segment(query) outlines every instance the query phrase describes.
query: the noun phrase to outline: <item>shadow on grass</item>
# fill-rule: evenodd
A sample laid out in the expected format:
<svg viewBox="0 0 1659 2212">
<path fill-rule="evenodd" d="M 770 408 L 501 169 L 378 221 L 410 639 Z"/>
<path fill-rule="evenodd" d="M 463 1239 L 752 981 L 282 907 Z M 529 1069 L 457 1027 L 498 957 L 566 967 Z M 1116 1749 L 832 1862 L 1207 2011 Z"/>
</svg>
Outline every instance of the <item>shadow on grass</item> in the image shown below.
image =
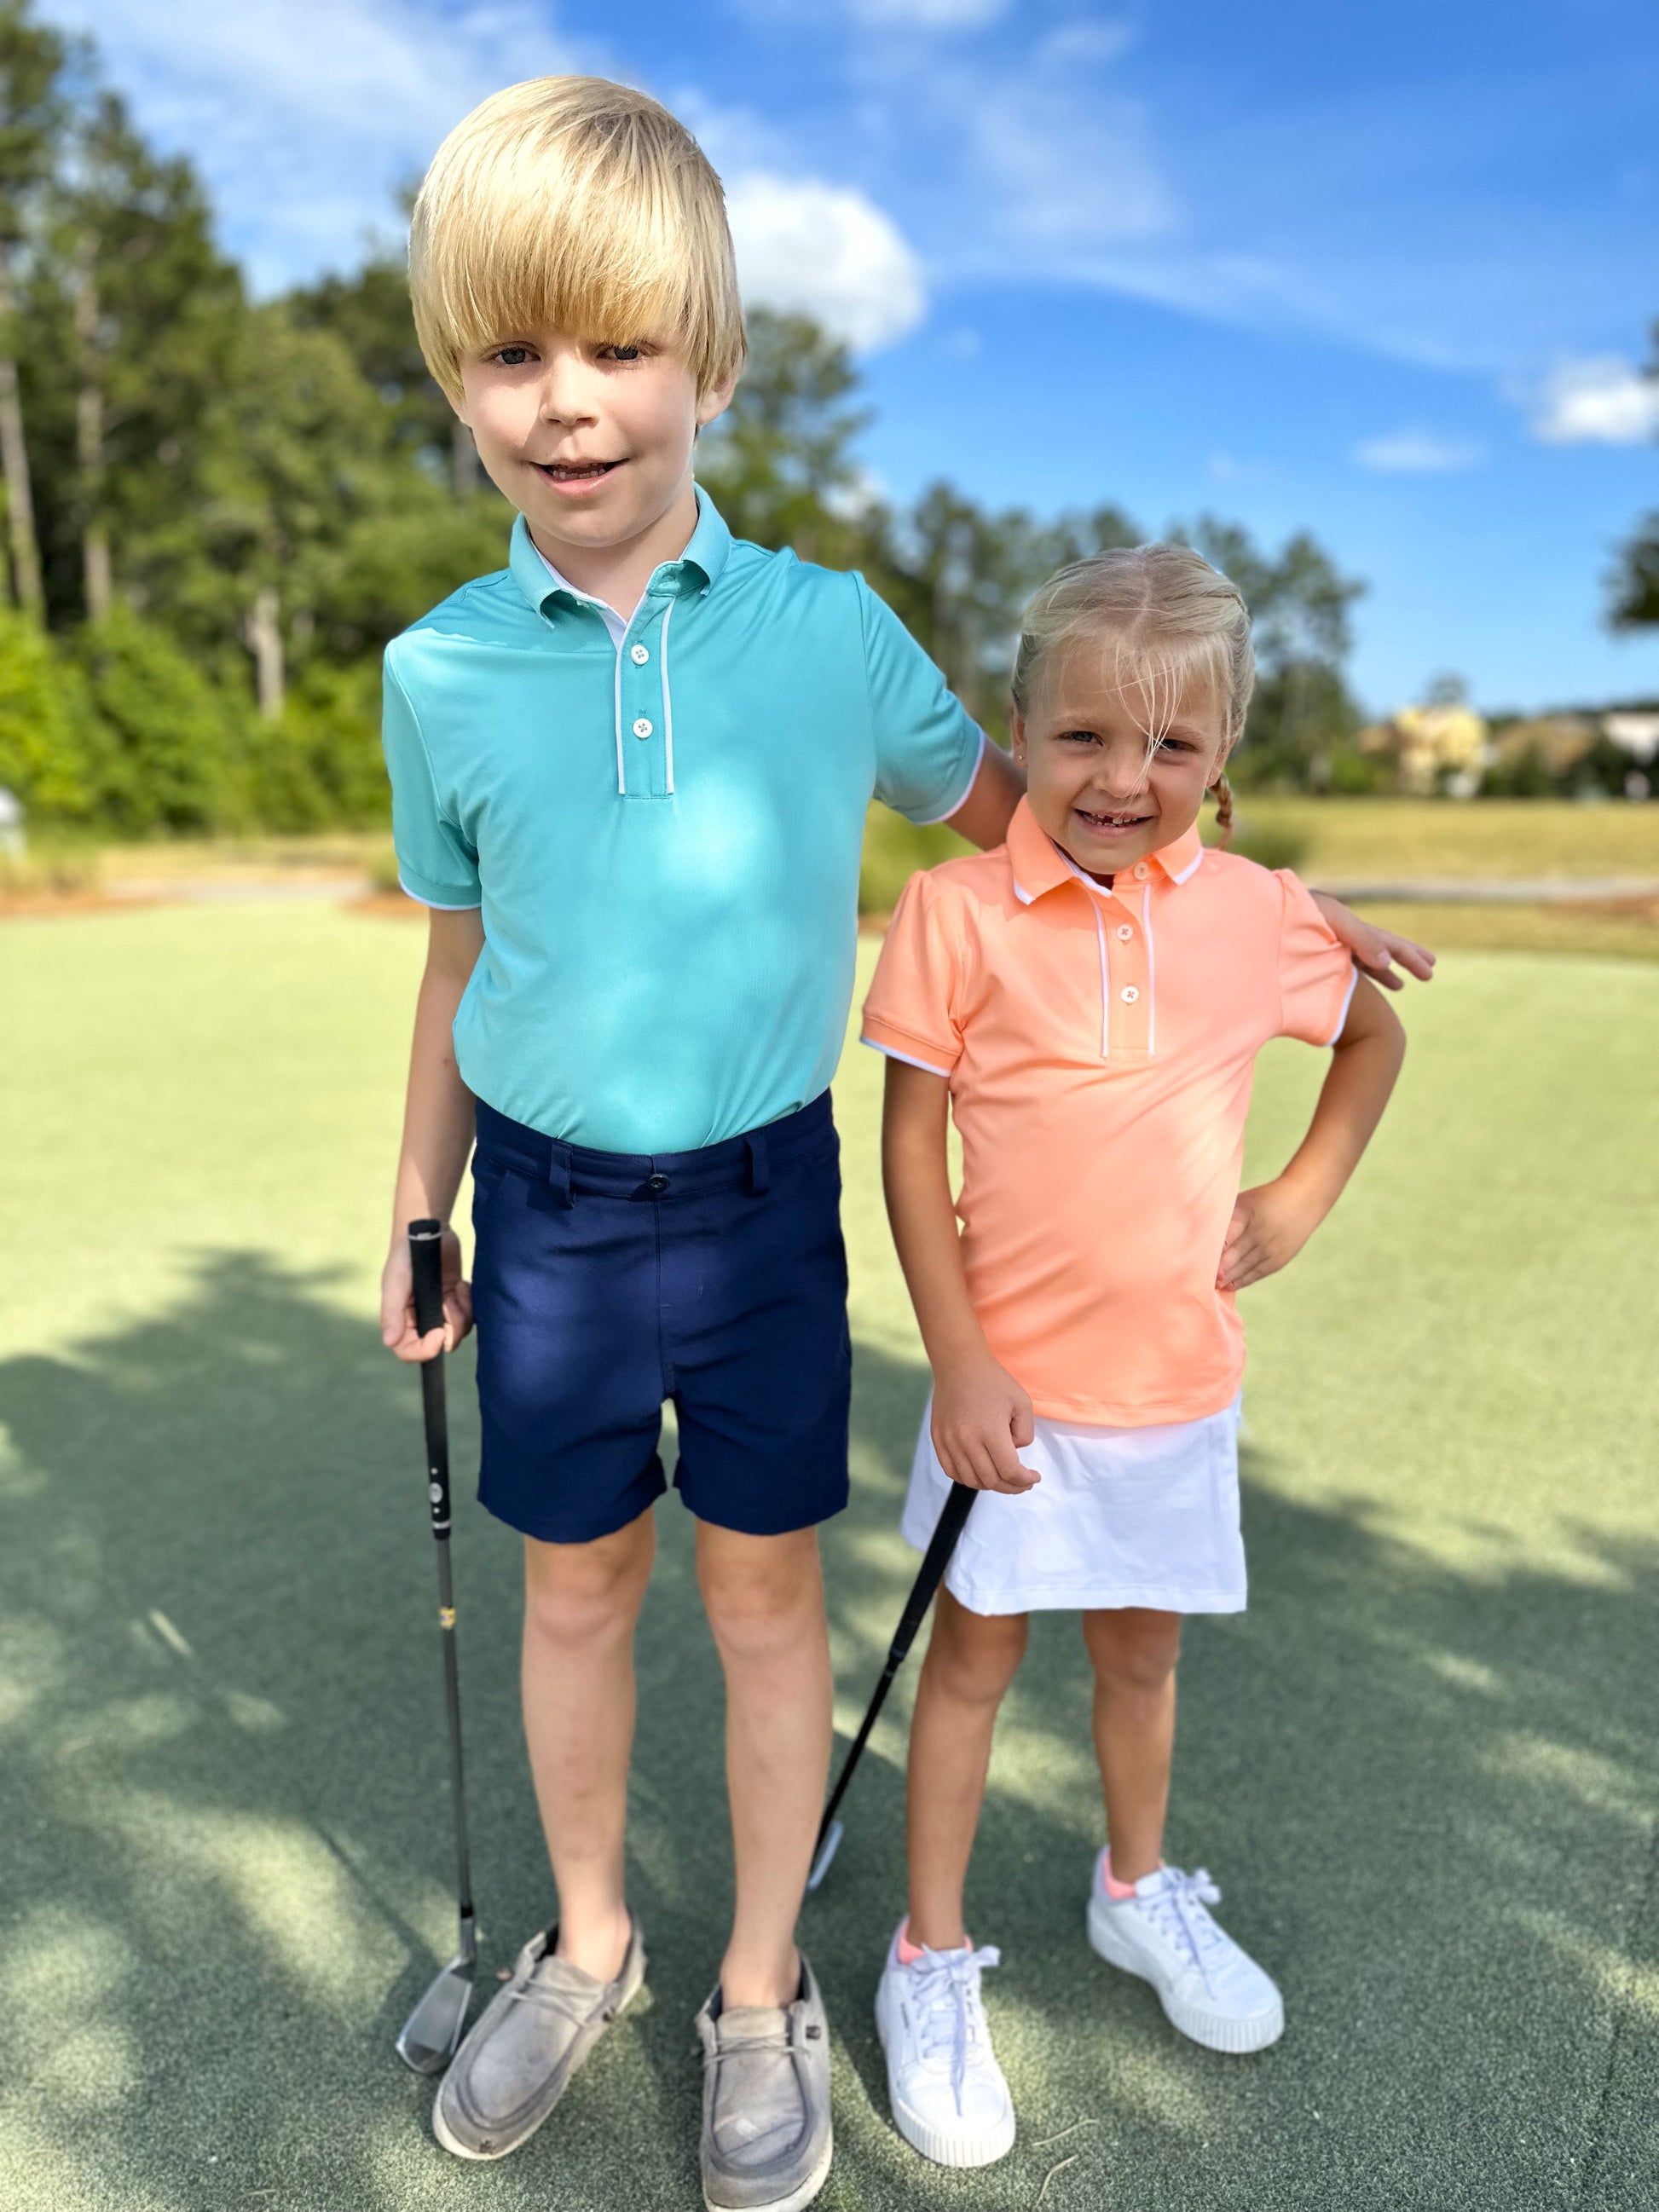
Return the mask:
<svg viewBox="0 0 1659 2212">
<path fill-rule="evenodd" d="M 421 1494 L 418 1393 L 362 1322 L 257 1255 L 204 1259 L 195 1297 L 155 1322 L 58 1358 L 0 1364 L 0 1498 L 9 1591 L 0 1636 L 4 1990 L 17 2029 L 0 2108 L 0 2203 L 296 2212 L 453 2205 L 650 2208 L 695 2203 L 697 2075 L 689 2022 L 714 1973 L 730 1890 L 717 1668 L 696 1602 L 686 1515 L 664 1506 L 660 1564 L 642 1626 L 632 1881 L 653 1954 L 651 2003 L 623 2026 L 537 2144 L 501 2167 L 461 2168 L 429 2145 L 426 2089 L 398 2067 L 390 2039 L 452 1936 L 432 1563 Z M 1023 2122 L 1020 2148 L 991 2175 L 923 2170 L 890 2133 L 867 1999 L 902 1891 L 902 1699 L 859 1778 L 842 1853 L 803 1931 L 836 2008 L 840 2156 L 824 2206 L 1030 2205 L 1054 2167 L 1048 2206 L 1650 2208 L 1659 2202 L 1659 1942 L 1651 1894 L 1659 1543 L 1577 1544 L 1571 1565 L 1457 1574 L 1390 1537 L 1362 1500 L 1339 1512 L 1291 1502 L 1259 1455 L 1247 1469 L 1254 1611 L 1190 1632 L 1171 1850 L 1210 1865 L 1228 1892 L 1224 1918 L 1285 1983 L 1291 2030 L 1263 2059 L 1224 2062 L 1179 2043 L 1146 1992 L 1098 1967 L 1079 1942 L 1082 1899 L 1101 1824 L 1088 1749 L 1088 1686 L 1073 1622 L 1045 1618 L 1006 1717 L 973 1880 L 975 1936 L 1006 1948 L 989 1994 Z M 475 1508 L 460 1515 L 456 1565 L 477 1867 L 489 1965 L 501 1964 L 550 1904 L 515 1717 L 518 1546 Z M 915 1564 L 893 1532 L 926 1377 L 867 1346 L 858 1360 L 854 1506 L 825 1536 L 842 1720 L 866 1698 Z M 457 1466 L 472 1464 L 469 1356 L 453 1372 Z"/>
</svg>

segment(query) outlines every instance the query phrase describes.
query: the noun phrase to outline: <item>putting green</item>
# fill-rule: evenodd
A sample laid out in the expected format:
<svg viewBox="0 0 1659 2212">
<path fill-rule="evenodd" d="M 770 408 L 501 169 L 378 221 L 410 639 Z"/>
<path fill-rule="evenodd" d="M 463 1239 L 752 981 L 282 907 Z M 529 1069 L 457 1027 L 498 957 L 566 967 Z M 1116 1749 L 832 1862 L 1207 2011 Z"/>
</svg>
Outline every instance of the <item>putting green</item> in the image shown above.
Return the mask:
<svg viewBox="0 0 1659 2212">
<path fill-rule="evenodd" d="M 0 1617 L 0 1985 L 12 2034 L 0 2099 L 0 2204 L 20 2212 L 613 2212 L 696 2206 L 697 2078 L 689 2022 L 714 1968 L 728 1898 L 716 1665 L 695 1602 L 684 1514 L 662 1507 L 663 1559 L 644 1621 L 632 1885 L 653 1957 L 649 2001 L 617 2032 L 539 2139 L 501 2166 L 464 2168 L 431 2144 L 426 2089 L 398 2066 L 391 2038 L 450 1939 L 441 1708 L 415 1384 L 379 1350 L 372 1306 L 419 931 L 333 909 L 247 905 L 1 926 L 0 1492 L 7 1590 Z M 1005 1951 L 988 1994 L 1022 2125 L 1011 2160 L 980 2176 L 925 2168 L 891 2133 L 868 2000 L 900 1894 L 902 1699 L 859 1781 L 841 1860 L 803 1924 L 836 2023 L 838 2156 L 824 2207 L 1322 2212 L 1338 2207 L 1650 2212 L 1659 2201 L 1659 1553 L 1652 1250 L 1659 1217 L 1659 970 L 1638 964 L 1461 955 L 1408 1006 L 1413 1042 L 1400 1103 L 1344 1209 L 1295 1269 L 1251 1295 L 1247 1514 L 1254 1609 L 1190 1634 L 1171 1852 L 1218 1877 L 1227 1923 L 1283 1979 L 1290 2029 L 1271 2054 L 1227 2061 L 1180 2043 L 1146 1992 L 1095 1962 L 1081 1942 L 1081 1900 L 1099 1825 L 1075 1629 L 1045 1619 L 1003 1726 L 973 1885 L 974 1933 Z M 874 1057 L 851 1052 L 841 1083 L 859 1357 L 854 1505 L 825 1540 L 843 1726 L 860 1709 L 915 1563 L 893 1531 L 925 1376 L 878 1212 Z M 516 1725 L 514 1541 L 471 1509 L 456 1544 L 478 1889 L 492 1968 L 549 1907 Z M 1261 1161 L 1281 1156 L 1318 1068 L 1288 1048 L 1265 1061 L 1252 1139 Z M 459 1463 L 473 1433 L 458 1370 Z"/>
</svg>

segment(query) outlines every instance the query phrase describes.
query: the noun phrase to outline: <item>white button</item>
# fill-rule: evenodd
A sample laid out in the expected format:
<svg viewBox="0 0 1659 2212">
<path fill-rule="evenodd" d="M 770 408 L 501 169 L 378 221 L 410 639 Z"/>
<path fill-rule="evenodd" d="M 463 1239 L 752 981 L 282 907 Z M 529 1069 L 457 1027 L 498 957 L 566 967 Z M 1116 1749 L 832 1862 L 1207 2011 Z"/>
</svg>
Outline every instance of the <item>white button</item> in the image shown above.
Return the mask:
<svg viewBox="0 0 1659 2212">
<path fill-rule="evenodd" d="M 653 726 L 648 718 L 641 716 L 635 720 L 632 726 L 633 732 L 636 737 L 642 739 L 649 738 L 653 732 Z"/>
<path fill-rule="evenodd" d="M 1119 926 L 1116 931 L 1118 939 L 1122 941 L 1127 941 L 1132 939 L 1133 933 L 1132 926 L 1126 923 Z"/>
<path fill-rule="evenodd" d="M 1131 985 L 1121 989 L 1121 997 L 1125 1003 L 1133 1004 L 1138 1000 L 1139 994 L 1138 988 Z"/>
<path fill-rule="evenodd" d="M 648 649 L 641 643 L 635 642 L 630 649 L 630 658 L 635 665 L 644 665 L 649 659 Z"/>
<path fill-rule="evenodd" d="M 1146 879 L 1150 872 L 1148 864 L 1142 862 L 1135 866 L 1133 872 L 1137 879 Z"/>
</svg>

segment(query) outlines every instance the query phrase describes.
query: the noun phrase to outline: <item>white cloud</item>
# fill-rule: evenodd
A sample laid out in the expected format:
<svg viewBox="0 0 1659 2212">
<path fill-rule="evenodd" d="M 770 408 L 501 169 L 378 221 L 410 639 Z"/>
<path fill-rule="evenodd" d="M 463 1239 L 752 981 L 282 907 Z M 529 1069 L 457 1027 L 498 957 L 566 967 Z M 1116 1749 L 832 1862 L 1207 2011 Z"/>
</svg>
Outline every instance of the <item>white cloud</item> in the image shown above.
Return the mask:
<svg viewBox="0 0 1659 2212">
<path fill-rule="evenodd" d="M 927 291 L 920 260 L 890 219 L 859 191 L 811 179 L 794 179 L 758 171 L 727 181 L 727 204 L 744 297 L 750 303 L 811 313 L 830 331 L 862 351 L 894 343 L 920 324 L 927 308 Z"/>
<path fill-rule="evenodd" d="M 1449 473 L 1475 466 L 1485 458 L 1484 448 L 1474 442 L 1448 439 L 1423 429 L 1408 428 L 1361 441 L 1352 449 L 1351 459 L 1360 467 L 1382 472 L 1425 474 Z"/>
<path fill-rule="evenodd" d="M 1054 33 L 1016 71 L 965 64 L 934 73 L 934 99 L 947 135 L 969 158 L 957 168 L 957 179 L 975 191 L 974 221 L 962 226 L 969 252 L 973 234 L 1048 259 L 1167 235 L 1175 210 L 1139 105 L 1100 82 L 1097 73 L 1122 51 L 1127 37 L 1107 24 Z"/>
<path fill-rule="evenodd" d="M 1583 443 L 1635 444 L 1659 432 L 1659 378 L 1644 377 L 1619 356 L 1598 356 L 1561 363 L 1546 380 L 1535 404 L 1532 425 L 1534 436 L 1546 442 L 1561 444 Z"/>
<path fill-rule="evenodd" d="M 434 0 L 42 0 L 42 12 L 64 26 L 93 33 L 111 77 L 128 97 L 142 126 L 169 147 L 187 150 L 204 174 L 220 211 L 226 242 L 244 258 L 262 290 L 360 258 L 364 233 L 396 224 L 395 188 L 421 173 L 442 137 L 480 99 L 510 81 L 581 65 L 573 46 L 550 28 L 547 9 L 529 0 L 483 0 L 455 9 Z"/>
<path fill-rule="evenodd" d="M 1006 13 L 1010 0 L 848 0 L 849 13 L 859 22 L 882 27 L 941 30 L 974 29 L 986 26 Z"/>
</svg>

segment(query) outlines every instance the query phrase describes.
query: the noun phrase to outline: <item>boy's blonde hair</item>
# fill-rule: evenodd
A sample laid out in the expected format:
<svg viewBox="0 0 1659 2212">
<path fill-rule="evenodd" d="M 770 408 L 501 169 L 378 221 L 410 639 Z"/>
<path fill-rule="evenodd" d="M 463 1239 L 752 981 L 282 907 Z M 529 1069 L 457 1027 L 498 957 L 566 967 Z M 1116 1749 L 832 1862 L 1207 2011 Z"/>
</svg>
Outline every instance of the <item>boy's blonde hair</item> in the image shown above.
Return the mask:
<svg viewBox="0 0 1659 2212">
<path fill-rule="evenodd" d="M 412 212 L 410 266 L 416 329 L 428 368 L 447 395 L 460 398 L 460 362 L 509 336 L 545 328 L 625 343 L 657 331 L 672 332 L 703 393 L 739 371 L 746 352 L 742 313 L 721 183 L 690 132 L 654 100 L 606 79 L 557 76 L 513 85 L 482 102 L 442 143 L 427 173 Z"/>
<path fill-rule="evenodd" d="M 1221 712 L 1224 762 L 1241 738 L 1256 675 L 1249 612 L 1238 588 L 1188 546 L 1155 544 L 1090 556 L 1061 569 L 1038 590 L 1025 611 L 1012 679 L 1014 705 L 1024 715 L 1044 670 L 1057 653 L 1075 643 L 1095 641 L 1112 653 L 1120 692 L 1139 702 L 1150 750 L 1171 724 L 1185 691 L 1195 679 L 1207 685 Z M 1224 834 L 1232 827 L 1231 793 L 1224 773 L 1215 778 L 1219 823 Z"/>
</svg>

